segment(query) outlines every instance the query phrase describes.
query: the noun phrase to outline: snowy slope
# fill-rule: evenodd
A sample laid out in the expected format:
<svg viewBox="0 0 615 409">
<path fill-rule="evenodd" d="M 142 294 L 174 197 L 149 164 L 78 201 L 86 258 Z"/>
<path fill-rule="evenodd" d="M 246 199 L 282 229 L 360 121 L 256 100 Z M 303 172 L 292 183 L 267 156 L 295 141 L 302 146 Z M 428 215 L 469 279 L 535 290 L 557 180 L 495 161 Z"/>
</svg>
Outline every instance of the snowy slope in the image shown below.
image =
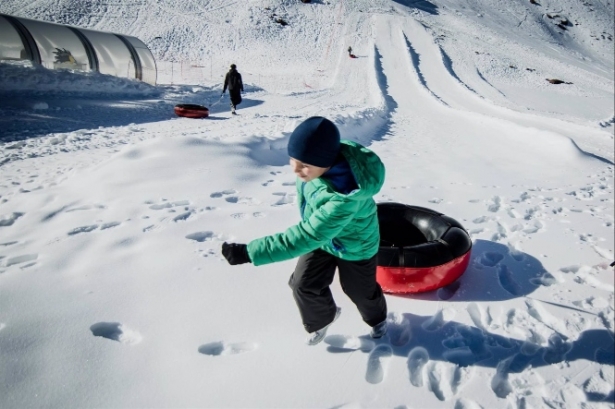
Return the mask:
<svg viewBox="0 0 615 409">
<path fill-rule="evenodd" d="M 111 2 L 38 1 L 27 4 L 4 0 L 0 12 L 134 35 L 148 43 L 160 61 L 211 61 L 214 76 L 155 87 L 94 74 L 56 73 L 18 65 L 0 64 L 0 406 L 8 408 L 38 407 L 447 408 L 614 408 L 613 332 L 615 328 L 614 261 L 613 109 L 613 4 L 606 0 L 590 2 L 460 1 L 252 1 L 147 1 Z M 344 137 L 360 141 L 380 155 L 387 168 L 387 181 L 375 200 L 400 202 L 436 209 L 460 221 L 474 239 L 471 266 L 456 284 L 427 294 L 388 297 L 390 333 L 376 342 L 337 282 L 331 287 L 342 314 L 321 345 L 309 348 L 287 282 L 295 261 L 262 266 L 229 266 L 219 253 L 222 241 L 244 242 L 285 229 L 298 221 L 294 180 L 285 150 L 288 135 L 300 121 L 311 115 L 325 115 L 337 123 Z M 233 61 L 249 84 L 237 117 L 229 115 L 227 98 L 220 100 L 221 77 Z M 201 121 L 174 117 L 171 107 L 180 101 L 209 105 L 211 116 Z M 551 85 L 545 78 L 557 78 L 573 84 Z M 271 18 L 274 13 L 290 23 L 282 27 Z M 554 26 L 564 18 L 572 22 L 564 29 Z M 345 56 L 349 44 L 358 58 Z"/>
</svg>

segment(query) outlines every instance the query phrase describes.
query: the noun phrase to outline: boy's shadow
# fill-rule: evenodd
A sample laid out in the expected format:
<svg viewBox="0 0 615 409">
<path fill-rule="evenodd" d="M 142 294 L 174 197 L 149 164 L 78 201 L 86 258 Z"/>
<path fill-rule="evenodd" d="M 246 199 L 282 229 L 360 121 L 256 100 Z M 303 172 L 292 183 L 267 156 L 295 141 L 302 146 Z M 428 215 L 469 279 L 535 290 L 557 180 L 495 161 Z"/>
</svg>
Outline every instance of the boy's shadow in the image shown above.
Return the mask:
<svg viewBox="0 0 615 409">
<path fill-rule="evenodd" d="M 329 352 L 340 353 L 358 350 L 369 352 L 378 345 L 389 345 L 395 355 L 407 357 L 414 348 L 419 347 L 423 348 L 428 352 L 430 360 L 449 362 L 463 367 L 470 366 L 477 366 L 494 368 L 503 367 L 502 363 L 508 359 L 505 365 L 509 372 L 519 373 L 531 366 L 535 368 L 565 361 L 571 362 L 580 359 L 607 365 L 615 365 L 613 333 L 605 329 L 590 329 L 581 332 L 576 340 L 572 341 L 565 335 L 555 331 L 546 342 L 547 346 L 537 345 L 537 341 L 533 339 L 521 340 L 492 333 L 486 328 L 480 328 L 453 321 L 444 321 L 441 315 L 429 316 L 421 316 L 410 313 L 404 313 L 394 323 L 390 323 L 387 335 L 381 339 L 374 340 L 367 336 L 358 337 L 361 342 L 360 347 L 348 347 L 348 341 L 352 338 L 334 334 L 325 338 Z"/>
<path fill-rule="evenodd" d="M 529 295 L 540 286 L 549 286 L 555 283 L 556 279 L 546 270 L 538 259 L 526 253 L 508 247 L 499 243 L 479 239 L 474 241 L 471 251 L 471 259 L 467 269 L 461 277 L 450 285 L 430 292 L 411 294 L 390 294 L 390 295 L 422 300 L 459 302 L 476 301 L 501 301 Z"/>
<path fill-rule="evenodd" d="M 482 324 L 478 324 L 481 328 L 467 325 L 453 321 L 445 321 L 440 313 L 433 316 L 421 316 L 409 313 L 404 313 L 392 320 L 389 317 L 389 329 L 386 336 L 375 341 L 368 336 L 357 337 L 338 335 L 327 336 L 324 341 L 328 345 L 327 350 L 332 353 L 344 353 L 360 351 L 370 355 L 368 362 L 368 376 L 370 361 L 379 356 L 393 355 L 406 358 L 411 380 L 422 375 L 422 368 L 429 362 L 437 361 L 450 363 L 463 367 L 476 366 L 496 369 L 490 384 L 493 391 L 499 398 L 505 398 L 513 389 L 508 379 L 508 374 L 522 372 L 527 369 L 552 365 L 557 363 L 584 360 L 603 365 L 614 366 L 614 342 L 613 333 L 605 329 L 591 329 L 582 331 L 574 341 L 562 333 L 554 331 L 548 340 L 526 339 L 517 339 L 492 333 Z M 603 400 L 613 396 L 613 390 L 608 395 L 598 394 L 589 400 Z"/>
</svg>

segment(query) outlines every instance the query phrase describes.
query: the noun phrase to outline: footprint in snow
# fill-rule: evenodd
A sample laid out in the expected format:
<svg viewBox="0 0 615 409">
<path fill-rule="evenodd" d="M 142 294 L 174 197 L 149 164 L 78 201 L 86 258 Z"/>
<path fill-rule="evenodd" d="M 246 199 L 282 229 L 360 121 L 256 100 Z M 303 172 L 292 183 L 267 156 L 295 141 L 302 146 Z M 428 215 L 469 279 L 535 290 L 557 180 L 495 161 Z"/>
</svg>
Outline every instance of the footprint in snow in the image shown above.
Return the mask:
<svg viewBox="0 0 615 409">
<path fill-rule="evenodd" d="M 339 335 L 334 335 L 330 336 L 327 336 L 324 340 L 325 343 L 329 345 L 329 350 L 344 351 L 352 351 L 359 350 L 364 352 L 368 352 L 372 351 L 375 347 L 375 343 L 371 340 L 364 337 L 360 337 Z"/>
<path fill-rule="evenodd" d="M 545 226 L 546 225 L 542 222 L 538 220 L 537 220 L 532 223 L 525 226 L 522 231 L 526 234 L 534 234 L 539 232 L 543 230 Z"/>
<path fill-rule="evenodd" d="M 458 281 L 454 281 L 454 282 L 448 285 L 437 290 L 437 295 L 438 299 L 443 300 L 448 300 L 454 296 L 456 294 L 460 287 L 460 282 Z"/>
<path fill-rule="evenodd" d="M 473 302 L 467 305 L 466 310 L 475 326 L 480 329 L 484 331 L 489 331 L 489 327 L 492 320 L 488 308 L 486 312 L 476 303 Z"/>
<path fill-rule="evenodd" d="M 491 388 L 495 394 L 498 398 L 505 399 L 509 394 L 513 392 L 513 388 L 509 380 L 509 375 L 511 362 L 513 361 L 514 357 L 511 357 L 499 363 L 496 369 L 496 373 L 491 381 Z"/>
<path fill-rule="evenodd" d="M 450 399 L 455 395 L 463 384 L 471 377 L 472 371 L 472 367 L 461 367 L 457 365 L 448 365 L 442 362 L 435 362 L 431 361 L 426 367 L 427 388 L 432 391 L 438 400 L 443 401 Z"/>
<path fill-rule="evenodd" d="M 275 196 L 279 196 L 280 197 L 272 206 L 276 207 L 294 203 L 295 201 L 296 193 L 291 193 L 277 192 L 272 194 Z"/>
<path fill-rule="evenodd" d="M 396 313 L 390 313 L 388 319 L 388 330 L 387 334 L 389 338 L 392 345 L 400 347 L 405 345 L 409 342 L 412 337 L 411 325 L 407 317 L 402 314 Z"/>
<path fill-rule="evenodd" d="M 543 307 L 543 304 L 535 300 L 528 299 L 524 302 L 526 303 L 527 311 L 529 315 L 549 328 L 560 334 L 566 334 L 569 332 L 565 320 L 562 320 L 555 316 L 551 314 L 548 310 Z M 579 328 L 578 332 L 582 331 Z"/>
<path fill-rule="evenodd" d="M 130 329 L 121 323 L 115 322 L 100 322 L 91 326 L 90 329 L 93 335 L 122 343 L 123 344 L 134 345 L 140 343 L 143 337 L 136 331 Z"/>
<path fill-rule="evenodd" d="M 549 338 L 548 345 L 545 349 L 543 356 L 544 361 L 550 364 L 558 363 L 563 361 L 566 355 L 572 348 L 572 344 L 567 342 L 557 333 L 553 333 Z"/>
<path fill-rule="evenodd" d="M 503 260 L 504 256 L 504 255 L 498 252 L 485 252 L 478 258 L 478 262 L 483 266 L 488 267 L 494 267 Z"/>
<path fill-rule="evenodd" d="M 154 224 L 153 225 L 149 225 L 141 229 L 145 233 L 161 229 L 163 227 Z"/>
<path fill-rule="evenodd" d="M 67 212 L 73 212 L 78 211 L 102 209 L 106 209 L 105 205 L 96 204 L 94 205 L 85 205 L 76 207 L 68 208 L 64 211 Z"/>
<path fill-rule="evenodd" d="M 192 216 L 193 212 L 194 211 L 188 211 L 178 215 L 173 218 L 173 222 L 177 222 L 184 221 L 188 219 Z"/>
<path fill-rule="evenodd" d="M 460 398 L 462 399 L 457 400 L 453 409 L 484 409 L 483 407 L 474 401 L 469 399 L 464 398 Z"/>
<path fill-rule="evenodd" d="M 520 262 L 524 260 L 525 256 L 518 243 L 509 243 L 508 246 L 508 254 L 516 261 Z"/>
<path fill-rule="evenodd" d="M 78 227 L 73 229 L 66 234 L 71 235 L 76 235 L 82 233 L 87 233 L 92 231 L 98 228 L 99 227 L 98 223 L 93 225 L 84 226 Z"/>
<path fill-rule="evenodd" d="M 507 238 L 510 230 L 505 223 L 497 222 L 497 226 L 496 233 L 493 234 L 491 240 L 495 242 L 497 242 Z"/>
<path fill-rule="evenodd" d="M 425 320 L 421 325 L 423 329 L 429 332 L 439 331 L 444 325 L 454 317 L 455 313 L 454 309 L 442 309 L 435 313 L 432 317 Z"/>
<path fill-rule="evenodd" d="M 212 241 L 218 238 L 213 232 L 209 231 L 204 231 L 202 232 L 198 232 L 189 234 L 185 237 L 188 239 L 193 240 L 199 242 Z"/>
<path fill-rule="evenodd" d="M 170 209 L 174 207 L 187 206 L 191 203 L 187 200 L 182 200 L 171 202 L 165 200 L 167 199 L 163 199 L 161 203 L 153 204 L 153 202 L 149 201 L 144 202 L 147 204 L 150 204 L 149 208 L 153 210 L 157 210 Z"/>
<path fill-rule="evenodd" d="M 36 260 L 38 259 L 38 254 L 26 254 L 18 256 L 11 257 L 7 257 L 4 263 L 4 267 L 10 267 L 14 265 L 23 264 L 20 268 L 25 268 L 34 265 Z"/>
<path fill-rule="evenodd" d="M 510 294 L 516 296 L 522 294 L 522 289 L 515 279 L 512 271 L 505 265 L 503 264 L 496 267 L 498 281 L 501 287 Z"/>
<path fill-rule="evenodd" d="M 225 200 L 229 203 L 240 204 L 255 205 L 260 204 L 260 201 L 256 199 L 249 197 L 230 196 L 225 198 Z"/>
<path fill-rule="evenodd" d="M 548 272 L 544 272 L 541 276 L 537 278 L 533 278 L 529 280 L 531 284 L 533 284 L 537 286 L 541 286 L 548 287 L 550 286 L 558 283 L 558 280 L 552 275 Z"/>
<path fill-rule="evenodd" d="M 510 218 L 517 219 L 521 218 L 522 216 L 516 210 L 511 208 L 512 209 L 507 209 L 507 212 Z"/>
<path fill-rule="evenodd" d="M 7 216 L 0 216 L 0 227 L 5 227 L 13 225 L 15 221 L 24 215 L 25 213 L 18 212 L 14 212 Z"/>
<path fill-rule="evenodd" d="M 373 350 L 369 354 L 366 374 L 365 378 L 368 383 L 373 384 L 381 383 L 385 378 L 389 362 L 392 356 L 393 352 L 390 346 L 386 345 L 379 345 Z"/>
<path fill-rule="evenodd" d="M 257 344 L 248 342 L 228 343 L 223 341 L 219 341 L 202 345 L 198 348 L 198 352 L 205 355 L 214 356 L 218 356 L 235 355 L 256 350 L 258 348 Z"/>
<path fill-rule="evenodd" d="M 205 257 L 216 256 L 218 253 L 212 249 L 208 249 L 207 251 L 203 250 L 199 250 L 199 252 L 201 252 L 203 257 Z"/>
<path fill-rule="evenodd" d="M 210 196 L 212 198 L 220 198 L 226 195 L 232 195 L 238 193 L 235 189 L 228 189 L 226 190 L 225 190 L 218 192 L 211 193 Z"/>
<path fill-rule="evenodd" d="M 491 200 L 487 202 L 487 210 L 494 213 L 499 211 L 502 205 L 502 199 L 498 196 L 494 196 Z"/>
<path fill-rule="evenodd" d="M 116 227 L 122 224 L 120 223 L 122 222 L 115 222 L 115 221 L 113 222 L 103 223 L 100 228 L 100 230 L 105 230 L 111 228 Z"/>
<path fill-rule="evenodd" d="M 543 211 L 543 206 L 534 206 L 534 207 L 527 209 L 525 215 L 522 217 L 526 220 L 532 220 L 541 218 L 544 216 Z"/>
<path fill-rule="evenodd" d="M 476 224 L 480 224 L 488 222 L 492 220 L 494 220 L 490 217 L 486 216 L 483 216 L 476 218 L 471 221 Z"/>
<path fill-rule="evenodd" d="M 524 202 L 528 200 L 532 197 L 528 192 L 523 192 L 519 197 L 518 199 L 513 199 L 512 202 L 519 203 Z"/>
<path fill-rule="evenodd" d="M 429 361 L 429 356 L 428 352 L 425 348 L 421 347 L 414 347 L 410 352 L 408 356 L 407 364 L 409 372 L 409 376 L 411 384 L 416 387 L 420 387 L 423 386 L 423 369 Z"/>
<path fill-rule="evenodd" d="M 485 231 L 485 229 L 483 228 L 477 228 L 475 229 L 471 229 L 469 232 L 469 233 L 471 236 L 475 236 Z"/>
</svg>

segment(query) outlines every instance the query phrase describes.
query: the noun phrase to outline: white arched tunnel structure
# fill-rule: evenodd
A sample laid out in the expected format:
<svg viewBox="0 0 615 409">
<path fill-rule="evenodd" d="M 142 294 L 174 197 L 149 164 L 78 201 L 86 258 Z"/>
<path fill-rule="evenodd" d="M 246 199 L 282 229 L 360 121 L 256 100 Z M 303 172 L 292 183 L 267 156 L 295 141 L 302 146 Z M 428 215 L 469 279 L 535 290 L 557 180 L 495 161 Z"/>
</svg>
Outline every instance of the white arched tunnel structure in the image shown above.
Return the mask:
<svg viewBox="0 0 615 409">
<path fill-rule="evenodd" d="M 0 60 L 28 60 L 50 69 L 70 69 L 84 71 L 94 71 L 114 76 L 137 79 L 155 85 L 157 77 L 156 62 L 151 52 L 143 42 L 135 37 L 86 29 L 53 23 L 0 14 Z"/>
</svg>

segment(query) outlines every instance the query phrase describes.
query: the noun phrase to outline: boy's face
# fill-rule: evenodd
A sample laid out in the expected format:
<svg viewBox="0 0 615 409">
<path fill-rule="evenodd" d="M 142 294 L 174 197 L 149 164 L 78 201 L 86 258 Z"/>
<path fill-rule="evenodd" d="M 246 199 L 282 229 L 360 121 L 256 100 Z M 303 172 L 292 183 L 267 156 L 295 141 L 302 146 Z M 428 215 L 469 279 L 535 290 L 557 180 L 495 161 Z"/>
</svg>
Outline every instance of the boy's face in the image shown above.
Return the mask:
<svg viewBox="0 0 615 409">
<path fill-rule="evenodd" d="M 290 158 L 290 163 L 291 167 L 298 178 L 305 182 L 308 182 L 323 175 L 329 168 L 323 168 L 307 164 L 293 158 Z"/>
</svg>

